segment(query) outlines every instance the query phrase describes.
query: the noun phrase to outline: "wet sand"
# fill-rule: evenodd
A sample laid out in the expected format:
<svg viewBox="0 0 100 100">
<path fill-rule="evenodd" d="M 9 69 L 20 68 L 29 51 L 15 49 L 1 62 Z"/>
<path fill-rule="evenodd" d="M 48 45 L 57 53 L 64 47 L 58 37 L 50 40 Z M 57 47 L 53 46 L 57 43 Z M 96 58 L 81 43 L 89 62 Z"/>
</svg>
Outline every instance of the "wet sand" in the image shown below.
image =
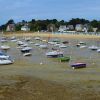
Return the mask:
<svg viewBox="0 0 100 100">
<path fill-rule="evenodd" d="M 79 38 L 74 39 L 74 37 L 70 38 L 59 38 L 62 40 L 68 40 L 71 44 L 72 48 L 69 47 L 63 51 L 66 56 L 71 56 L 71 61 L 68 63 L 61 63 L 55 59 L 51 59 L 46 57 L 44 53 L 50 50 L 43 50 L 31 44 L 32 47 L 34 48 L 32 52 L 32 56 L 30 57 L 23 57 L 19 50 L 15 48 L 17 47 L 16 43 L 6 43 L 8 44 L 12 47 L 8 52 L 8 54 L 11 54 L 15 59 L 15 60 L 14 64 L 5 66 L 0 66 L 0 100 L 99 100 L 100 98 L 100 71 L 100 55 L 96 52 L 89 51 L 86 47 L 86 49 L 80 49 L 73 46 L 78 42 L 80 41 L 84 41 L 86 42 L 88 46 L 93 44 L 97 44 L 98 39 L 97 41 L 98 36 L 94 41 L 94 38 L 89 39 L 85 38 Z M 74 70 L 70 67 L 70 63 L 74 62 L 78 62 L 76 61 L 83 61 L 87 63 L 87 68 L 79 69 L 78 70 Z M 43 62 L 41 66 L 40 63 Z M 43 38 L 46 39 L 48 38 Z M 99 46 L 99 41 L 98 44 Z M 90 58 L 91 55 L 91 60 Z"/>
<path fill-rule="evenodd" d="M 69 82 L 65 84 L 67 85 L 62 85 L 55 82 L 51 82 L 51 81 L 44 80 L 37 78 L 31 77 L 15 76 L 11 76 L 9 77 L 2 77 L 1 79 L 0 77 L 1 81 L 2 79 L 3 78 L 3 83 L 0 83 L 0 100 L 99 100 L 100 98 L 100 90 L 95 90 L 95 87 L 98 88 L 100 87 L 100 81 L 96 81 L 90 80 L 92 81 L 73 82 L 75 83 Z M 5 80 L 7 81 L 5 84 Z"/>
</svg>

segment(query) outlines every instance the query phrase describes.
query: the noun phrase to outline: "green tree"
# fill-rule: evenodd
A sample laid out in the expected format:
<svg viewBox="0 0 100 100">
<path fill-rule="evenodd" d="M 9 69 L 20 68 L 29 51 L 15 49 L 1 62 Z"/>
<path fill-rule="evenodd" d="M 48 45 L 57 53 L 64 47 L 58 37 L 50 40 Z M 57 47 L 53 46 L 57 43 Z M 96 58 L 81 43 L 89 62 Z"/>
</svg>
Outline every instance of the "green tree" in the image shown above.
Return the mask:
<svg viewBox="0 0 100 100">
<path fill-rule="evenodd" d="M 11 24 L 15 24 L 15 23 L 13 19 L 11 19 L 5 24 L 7 25 Z"/>
<path fill-rule="evenodd" d="M 92 22 L 91 20 L 91 26 L 95 28 L 98 28 L 99 24 L 97 20 L 93 20 Z"/>
</svg>

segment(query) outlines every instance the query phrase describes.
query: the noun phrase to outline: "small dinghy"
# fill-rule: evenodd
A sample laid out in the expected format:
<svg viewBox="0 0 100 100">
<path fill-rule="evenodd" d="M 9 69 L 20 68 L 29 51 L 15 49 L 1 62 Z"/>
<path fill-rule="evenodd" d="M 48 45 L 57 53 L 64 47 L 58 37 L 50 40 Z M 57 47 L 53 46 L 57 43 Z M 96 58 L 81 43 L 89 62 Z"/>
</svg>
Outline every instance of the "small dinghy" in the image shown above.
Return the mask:
<svg viewBox="0 0 100 100">
<path fill-rule="evenodd" d="M 54 39 L 53 42 L 60 43 L 60 40 L 58 39 Z"/>
<path fill-rule="evenodd" d="M 100 53 L 100 49 L 98 49 L 97 52 Z"/>
<path fill-rule="evenodd" d="M 31 56 L 33 54 L 29 52 L 26 53 L 24 53 L 23 56 Z"/>
<path fill-rule="evenodd" d="M 43 49 L 47 49 L 49 47 L 46 45 L 40 45 L 39 47 Z"/>
<path fill-rule="evenodd" d="M 8 41 L 3 39 L 1 40 L 0 41 L 1 42 L 3 43 L 6 42 Z"/>
<path fill-rule="evenodd" d="M 53 46 L 58 47 L 62 45 L 58 43 L 57 43 Z"/>
<path fill-rule="evenodd" d="M 5 65 L 12 64 L 14 62 L 12 60 L 5 58 L 0 58 L 0 65 Z"/>
<path fill-rule="evenodd" d="M 24 44 L 24 42 L 20 41 L 17 42 L 17 43 L 19 46 Z"/>
<path fill-rule="evenodd" d="M 82 48 L 80 49 L 88 47 L 84 45 L 83 45 L 79 47 Z"/>
<path fill-rule="evenodd" d="M 86 66 L 86 64 L 84 63 L 75 63 L 70 66 L 74 69 L 81 68 L 85 68 Z"/>
<path fill-rule="evenodd" d="M 46 53 L 46 56 L 49 57 L 63 57 L 63 52 L 56 50 L 58 51 L 54 51 Z"/>
<path fill-rule="evenodd" d="M 17 39 L 13 39 L 13 40 L 10 41 L 12 42 L 17 42 Z"/>
<path fill-rule="evenodd" d="M 11 42 L 16 42 L 17 40 L 15 36 L 11 37 Z"/>
<path fill-rule="evenodd" d="M 47 42 L 47 40 L 42 40 L 42 42 Z"/>
<path fill-rule="evenodd" d="M 76 44 L 77 47 L 80 47 L 82 45 L 80 44 Z"/>
<path fill-rule="evenodd" d="M 61 62 L 69 62 L 70 61 L 70 57 L 60 57 L 57 59 Z"/>
<path fill-rule="evenodd" d="M 40 37 L 36 37 L 33 39 L 37 40 L 40 40 Z"/>
<path fill-rule="evenodd" d="M 60 48 L 67 48 L 67 46 L 63 44 L 58 47 Z"/>
<path fill-rule="evenodd" d="M 93 50 L 97 50 L 98 48 L 99 47 L 92 45 L 94 46 L 90 46 L 89 49 Z"/>
<path fill-rule="evenodd" d="M 0 65 L 4 65 L 11 64 L 15 61 L 11 59 L 11 57 L 2 52 L 0 52 Z"/>
<path fill-rule="evenodd" d="M 86 45 L 86 43 L 81 41 L 80 40 L 79 44 L 84 45 Z"/>
<path fill-rule="evenodd" d="M 37 43 L 33 45 L 37 46 L 41 46 L 40 45 L 39 43 Z"/>
<path fill-rule="evenodd" d="M 55 45 L 55 42 L 48 42 L 48 44 Z"/>
<path fill-rule="evenodd" d="M 70 42 L 66 41 L 61 42 L 64 44 L 68 44 Z"/>
<path fill-rule="evenodd" d="M 22 47 L 27 47 L 29 45 L 25 43 L 22 45 L 20 46 Z"/>
<path fill-rule="evenodd" d="M 0 42 L 5 43 L 3 42 L 8 42 L 7 38 L 6 37 L 2 37 L 0 41 Z"/>
<path fill-rule="evenodd" d="M 3 50 L 7 50 L 10 49 L 10 46 L 4 45 L 3 44 L 0 48 Z"/>
<path fill-rule="evenodd" d="M 24 43 L 24 44 L 18 46 L 17 49 L 23 49 L 24 47 L 28 47 L 28 44 Z"/>
<path fill-rule="evenodd" d="M 25 47 L 21 49 L 21 52 L 24 53 L 30 52 L 32 49 L 31 47 Z"/>
</svg>

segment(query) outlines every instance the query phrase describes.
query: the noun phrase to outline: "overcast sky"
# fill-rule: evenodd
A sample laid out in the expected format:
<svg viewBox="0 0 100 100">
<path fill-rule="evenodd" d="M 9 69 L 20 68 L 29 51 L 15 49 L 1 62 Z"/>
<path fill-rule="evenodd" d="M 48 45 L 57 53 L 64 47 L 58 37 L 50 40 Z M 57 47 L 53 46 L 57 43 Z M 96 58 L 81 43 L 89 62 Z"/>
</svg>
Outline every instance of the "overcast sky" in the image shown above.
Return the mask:
<svg viewBox="0 0 100 100">
<path fill-rule="evenodd" d="M 10 19 L 14 19 L 16 23 L 17 22 L 23 20 L 23 19 L 28 21 L 32 19 L 55 19 L 62 20 L 62 19 L 66 20 L 66 21 L 71 19 L 72 18 L 85 18 L 90 20 L 94 19 L 98 19 L 99 21 L 100 17 L 100 0 L 0 0 L 0 25 L 3 24 L 4 24 Z"/>
</svg>

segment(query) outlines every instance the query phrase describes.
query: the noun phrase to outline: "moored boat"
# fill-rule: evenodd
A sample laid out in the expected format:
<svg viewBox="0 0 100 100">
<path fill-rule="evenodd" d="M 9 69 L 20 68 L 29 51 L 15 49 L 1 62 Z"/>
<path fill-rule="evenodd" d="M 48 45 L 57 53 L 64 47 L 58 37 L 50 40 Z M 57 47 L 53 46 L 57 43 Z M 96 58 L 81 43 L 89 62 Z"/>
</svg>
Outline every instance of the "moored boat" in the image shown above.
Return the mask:
<svg viewBox="0 0 100 100">
<path fill-rule="evenodd" d="M 46 45 L 40 45 L 39 47 L 43 49 L 47 49 L 49 47 Z"/>
<path fill-rule="evenodd" d="M 63 44 L 59 45 L 59 48 L 67 48 L 67 46 Z"/>
<path fill-rule="evenodd" d="M 0 65 L 5 65 L 12 64 L 14 62 L 12 60 L 5 58 L 0 58 Z"/>
<path fill-rule="evenodd" d="M 21 41 L 17 41 L 17 43 L 19 46 L 24 44 L 25 43 Z"/>
<path fill-rule="evenodd" d="M 22 55 L 24 56 L 31 56 L 32 54 L 33 53 L 27 52 Z"/>
<path fill-rule="evenodd" d="M 87 46 L 86 45 L 82 45 L 82 46 L 79 47 L 81 48 L 86 48 Z"/>
<path fill-rule="evenodd" d="M 11 64 L 15 61 L 11 59 L 11 57 L 6 54 L 2 52 L 0 52 L 0 65 L 4 65 Z"/>
<path fill-rule="evenodd" d="M 63 57 L 63 52 L 56 50 L 58 51 L 53 51 L 46 53 L 46 56 L 49 57 Z"/>
<path fill-rule="evenodd" d="M 81 41 L 80 40 L 79 44 L 84 45 L 86 45 L 86 43 Z"/>
<path fill-rule="evenodd" d="M 80 44 L 76 44 L 77 47 L 80 47 L 82 45 Z"/>
<path fill-rule="evenodd" d="M 10 49 L 10 46 L 6 45 L 2 45 L 0 48 L 3 50 L 6 50 Z"/>
<path fill-rule="evenodd" d="M 65 57 L 60 57 L 57 59 L 61 62 L 69 62 L 70 61 L 70 57 L 67 57 L 63 56 Z"/>
<path fill-rule="evenodd" d="M 93 45 L 94 46 L 90 46 L 89 49 L 93 50 L 97 50 L 99 48 L 97 46 Z"/>
<path fill-rule="evenodd" d="M 32 49 L 31 47 L 25 47 L 21 49 L 21 52 L 24 53 L 30 52 Z"/>
<path fill-rule="evenodd" d="M 40 40 L 40 37 L 36 37 L 33 39 L 37 40 Z"/>
<path fill-rule="evenodd" d="M 70 66 L 74 69 L 81 68 L 85 68 L 86 66 L 86 64 L 84 63 L 75 63 Z"/>
<path fill-rule="evenodd" d="M 40 46 L 40 44 L 38 43 L 33 44 L 36 46 Z"/>
<path fill-rule="evenodd" d="M 100 49 L 98 49 L 97 52 L 100 53 Z"/>
<path fill-rule="evenodd" d="M 64 44 L 68 44 L 70 42 L 66 41 L 61 42 Z"/>
</svg>

